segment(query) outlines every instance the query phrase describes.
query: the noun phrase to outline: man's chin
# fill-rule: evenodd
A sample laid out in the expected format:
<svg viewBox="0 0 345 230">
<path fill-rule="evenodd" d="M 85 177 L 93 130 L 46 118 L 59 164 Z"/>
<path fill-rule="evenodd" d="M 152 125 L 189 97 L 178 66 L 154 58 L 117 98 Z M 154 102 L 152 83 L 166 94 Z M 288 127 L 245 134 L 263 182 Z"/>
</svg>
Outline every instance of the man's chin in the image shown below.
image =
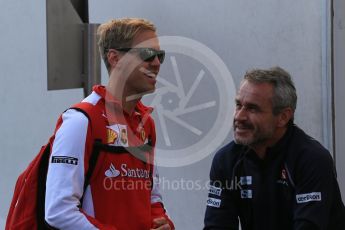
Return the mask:
<svg viewBox="0 0 345 230">
<path fill-rule="evenodd" d="M 144 95 L 150 94 L 154 92 L 155 91 L 155 87 L 154 86 L 152 87 L 147 87 L 147 88 L 143 90 L 141 94 Z"/>
<path fill-rule="evenodd" d="M 155 90 L 155 88 L 151 89 L 144 90 L 140 93 L 134 94 L 129 95 L 131 96 L 127 96 L 126 101 L 129 101 L 141 99 L 142 97 L 148 94 L 150 94 L 154 92 Z"/>
<path fill-rule="evenodd" d="M 245 145 L 247 146 L 252 144 L 253 142 L 251 139 L 245 138 L 234 137 L 234 142 L 237 144 L 241 145 Z"/>
</svg>

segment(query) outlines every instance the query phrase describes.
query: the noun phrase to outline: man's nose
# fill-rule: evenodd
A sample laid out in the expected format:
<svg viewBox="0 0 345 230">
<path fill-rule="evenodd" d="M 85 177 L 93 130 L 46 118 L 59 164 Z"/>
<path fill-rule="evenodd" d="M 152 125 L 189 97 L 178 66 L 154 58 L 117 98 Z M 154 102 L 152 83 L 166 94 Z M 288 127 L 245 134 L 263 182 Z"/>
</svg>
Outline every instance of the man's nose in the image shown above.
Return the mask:
<svg viewBox="0 0 345 230">
<path fill-rule="evenodd" d="M 150 62 L 150 65 L 155 66 L 160 66 L 161 64 L 157 55 L 156 55 L 154 59 Z"/>
<path fill-rule="evenodd" d="M 239 108 L 241 109 L 236 109 L 235 112 L 234 119 L 240 121 L 247 120 L 247 113 L 245 108 L 243 107 Z"/>
</svg>

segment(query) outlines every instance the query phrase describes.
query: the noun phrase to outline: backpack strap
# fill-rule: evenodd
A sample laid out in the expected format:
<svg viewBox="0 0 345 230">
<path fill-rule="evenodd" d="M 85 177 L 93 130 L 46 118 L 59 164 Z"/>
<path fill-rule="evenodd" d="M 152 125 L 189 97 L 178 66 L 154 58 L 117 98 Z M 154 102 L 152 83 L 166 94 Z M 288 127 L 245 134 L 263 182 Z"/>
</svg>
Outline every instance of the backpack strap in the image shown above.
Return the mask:
<svg viewBox="0 0 345 230">
<path fill-rule="evenodd" d="M 81 102 L 74 105 L 70 108 L 68 109 L 73 109 L 78 111 L 84 114 L 88 119 L 90 123 L 91 132 L 94 139 L 99 139 L 103 142 L 102 138 L 107 136 L 106 135 L 106 129 L 104 125 L 104 119 L 102 115 L 102 109 L 97 106 L 87 102 Z M 93 128 L 96 127 L 98 128 Z"/>
<path fill-rule="evenodd" d="M 101 143 L 103 142 L 102 138 L 107 136 L 106 135 L 106 129 L 104 123 L 102 123 L 103 118 L 102 116 L 102 112 L 99 107 L 89 103 L 85 102 L 81 102 L 81 103 L 76 104 L 70 108 L 82 113 L 87 117 L 89 121 L 92 134 L 94 141 L 91 154 L 89 158 L 88 170 L 87 171 L 85 175 L 83 189 L 83 194 L 80 200 L 80 206 L 82 205 L 84 197 L 85 192 L 87 187 L 90 183 L 90 180 L 96 165 L 99 156 L 100 150 L 97 146 L 96 143 Z"/>
<path fill-rule="evenodd" d="M 38 172 L 37 185 L 37 194 L 36 192 L 37 208 L 36 213 L 37 213 L 36 217 L 37 225 L 38 230 L 53 229 L 52 227 L 48 225 L 45 221 L 45 200 L 46 184 L 45 184 L 47 176 L 48 167 L 49 163 L 49 159 L 51 151 L 51 146 L 50 141 L 42 148 L 44 148 L 39 164 Z"/>
</svg>

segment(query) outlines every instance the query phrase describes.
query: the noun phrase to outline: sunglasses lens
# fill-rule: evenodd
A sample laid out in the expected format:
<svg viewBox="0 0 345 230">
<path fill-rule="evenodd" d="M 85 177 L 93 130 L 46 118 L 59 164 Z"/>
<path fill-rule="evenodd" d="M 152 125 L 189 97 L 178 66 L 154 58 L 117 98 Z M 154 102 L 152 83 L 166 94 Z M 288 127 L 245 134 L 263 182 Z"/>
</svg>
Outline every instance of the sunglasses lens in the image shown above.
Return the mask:
<svg viewBox="0 0 345 230">
<path fill-rule="evenodd" d="M 157 56 L 159 60 L 160 63 L 162 64 L 164 60 L 165 56 L 165 52 L 163 51 L 158 51 L 151 49 L 141 49 L 139 53 L 142 60 L 148 62 L 152 62 L 155 58 Z"/>
<path fill-rule="evenodd" d="M 164 51 L 160 51 L 157 55 L 160 63 L 162 64 L 164 62 L 165 56 L 165 52 Z"/>
<path fill-rule="evenodd" d="M 149 49 L 142 49 L 144 50 L 140 50 L 140 56 L 143 61 L 145 61 L 150 62 L 154 60 L 155 56 L 156 56 L 154 51 Z"/>
</svg>

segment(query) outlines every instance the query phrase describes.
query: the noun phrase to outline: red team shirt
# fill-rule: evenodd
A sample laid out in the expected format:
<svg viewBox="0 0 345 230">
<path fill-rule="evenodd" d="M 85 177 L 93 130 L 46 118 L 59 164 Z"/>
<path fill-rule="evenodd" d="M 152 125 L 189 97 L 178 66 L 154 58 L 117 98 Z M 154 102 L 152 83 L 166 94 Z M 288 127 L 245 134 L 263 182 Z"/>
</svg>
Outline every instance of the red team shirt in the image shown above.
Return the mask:
<svg viewBox="0 0 345 230">
<path fill-rule="evenodd" d="M 52 146 L 52 153 L 50 157 L 46 186 L 45 219 L 51 226 L 61 229 L 71 230 L 80 229 L 86 230 L 90 229 L 147 230 L 151 228 L 153 219 L 162 216 L 167 218 L 171 226 L 174 226 L 167 216 L 163 207 L 158 182 L 158 175 L 153 164 L 153 153 L 145 153 L 137 157 L 129 153 L 109 154 L 103 152 L 99 155 L 96 166 L 90 181 L 90 185 L 86 188 L 83 199 L 82 208 L 78 208 L 83 194 L 84 178 L 88 168 L 89 157 L 92 151 L 94 140 L 88 118 L 82 113 L 73 109 L 69 109 L 61 115 L 58 121 Z M 154 122 L 150 115 L 153 108 L 146 107 L 139 101 L 136 106 L 135 110 L 132 114 L 128 114 L 123 111 L 118 101 L 108 96 L 104 86 L 95 86 L 92 93 L 82 101 L 91 104 L 100 111 L 102 111 L 103 123 L 106 128 L 106 137 L 101 137 L 108 145 L 126 147 L 143 145 L 150 140 L 154 147 L 156 138 Z"/>
</svg>

